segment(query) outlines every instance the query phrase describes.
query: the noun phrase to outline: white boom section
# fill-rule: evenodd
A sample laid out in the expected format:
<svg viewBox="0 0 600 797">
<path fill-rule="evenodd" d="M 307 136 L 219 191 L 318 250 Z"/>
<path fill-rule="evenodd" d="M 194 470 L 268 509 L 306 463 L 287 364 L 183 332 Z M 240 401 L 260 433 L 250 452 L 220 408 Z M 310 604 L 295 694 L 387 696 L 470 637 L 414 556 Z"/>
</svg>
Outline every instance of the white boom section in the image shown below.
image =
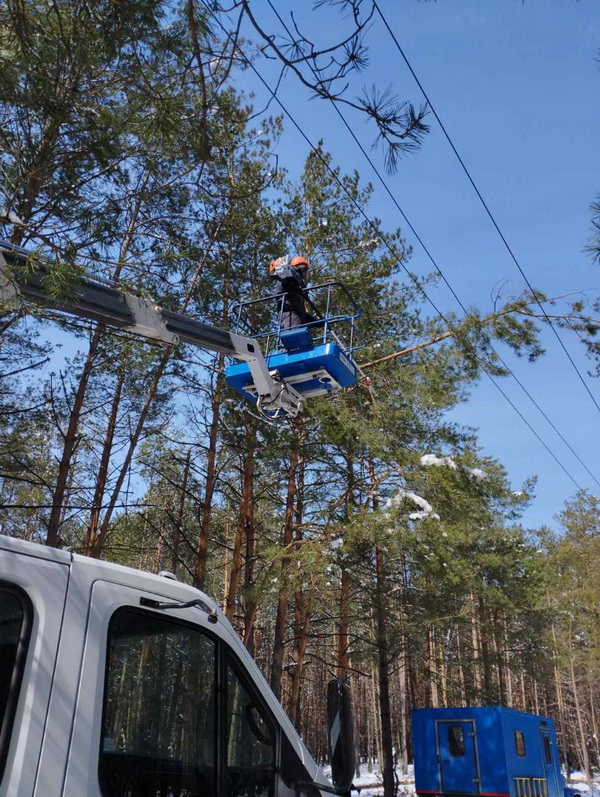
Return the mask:
<svg viewBox="0 0 600 797">
<path fill-rule="evenodd" d="M 275 372 L 270 372 L 259 344 L 256 340 L 238 335 L 189 317 L 163 309 L 152 300 L 140 297 L 106 283 L 86 277 L 80 278 L 73 298 L 58 303 L 49 296 L 44 284 L 44 277 L 51 267 L 44 265 L 25 271 L 22 279 L 17 282 L 16 271 L 26 264 L 31 255 L 28 251 L 0 239 L 0 304 L 13 305 L 20 299 L 72 315 L 93 320 L 106 326 L 126 331 L 151 341 L 169 345 L 187 343 L 202 349 L 226 354 L 248 363 L 260 406 L 293 418 L 300 412 L 302 398 L 296 390 Z"/>
</svg>

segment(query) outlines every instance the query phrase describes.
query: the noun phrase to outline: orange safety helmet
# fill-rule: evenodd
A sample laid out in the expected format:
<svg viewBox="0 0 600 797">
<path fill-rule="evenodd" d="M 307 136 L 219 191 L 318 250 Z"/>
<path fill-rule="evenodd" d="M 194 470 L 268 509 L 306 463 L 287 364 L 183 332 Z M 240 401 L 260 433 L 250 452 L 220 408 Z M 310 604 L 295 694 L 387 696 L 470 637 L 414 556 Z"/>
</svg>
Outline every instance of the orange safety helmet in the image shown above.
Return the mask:
<svg viewBox="0 0 600 797">
<path fill-rule="evenodd" d="M 297 256 L 292 259 L 290 263 L 291 267 L 296 268 L 304 267 L 308 270 L 310 265 L 307 259 L 302 256 Z"/>
</svg>

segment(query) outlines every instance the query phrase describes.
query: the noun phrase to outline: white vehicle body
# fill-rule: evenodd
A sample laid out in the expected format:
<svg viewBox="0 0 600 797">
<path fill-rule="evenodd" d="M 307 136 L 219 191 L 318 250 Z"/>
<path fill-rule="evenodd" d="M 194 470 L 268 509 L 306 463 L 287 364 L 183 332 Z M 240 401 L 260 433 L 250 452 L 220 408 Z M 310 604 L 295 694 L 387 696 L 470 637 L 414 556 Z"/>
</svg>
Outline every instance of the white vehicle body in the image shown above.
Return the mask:
<svg viewBox="0 0 600 797">
<path fill-rule="evenodd" d="M 176 580 L 6 537 L 0 537 L 0 797 L 289 797 L 300 794 L 321 797 L 314 780 L 331 790 L 243 644 L 216 604 L 201 592 Z M 157 607 L 159 603 L 178 604 L 195 600 L 202 604 L 185 608 Z M 194 692 L 193 683 L 199 684 L 202 694 Z"/>
</svg>

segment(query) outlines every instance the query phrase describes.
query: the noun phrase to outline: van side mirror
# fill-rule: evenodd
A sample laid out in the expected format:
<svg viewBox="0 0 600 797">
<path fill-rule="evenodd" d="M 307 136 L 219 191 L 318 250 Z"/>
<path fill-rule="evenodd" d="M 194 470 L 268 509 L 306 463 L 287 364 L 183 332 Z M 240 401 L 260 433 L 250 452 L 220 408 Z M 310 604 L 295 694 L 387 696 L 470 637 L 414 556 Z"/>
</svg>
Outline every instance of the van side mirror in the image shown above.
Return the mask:
<svg viewBox="0 0 600 797">
<path fill-rule="evenodd" d="M 329 736 L 329 748 L 332 770 L 332 778 L 334 786 L 339 792 L 346 793 L 350 791 L 356 767 L 354 735 L 354 723 L 350 689 L 341 679 L 334 679 L 329 682 L 327 692 L 327 705 Z"/>
</svg>

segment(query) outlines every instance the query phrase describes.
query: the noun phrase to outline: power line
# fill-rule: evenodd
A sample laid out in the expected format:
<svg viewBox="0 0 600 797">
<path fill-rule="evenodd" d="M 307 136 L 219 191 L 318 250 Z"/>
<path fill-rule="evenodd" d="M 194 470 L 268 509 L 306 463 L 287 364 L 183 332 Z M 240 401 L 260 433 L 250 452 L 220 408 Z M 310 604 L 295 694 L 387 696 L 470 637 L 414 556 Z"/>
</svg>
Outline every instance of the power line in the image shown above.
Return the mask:
<svg viewBox="0 0 600 797">
<path fill-rule="evenodd" d="M 331 97 L 329 101 L 354 141 L 369 164 L 392 201 L 435 269 L 465 314 L 468 315 L 468 311 L 464 304 L 447 278 L 402 208 L 380 171 L 367 152 L 336 103 Z M 499 361 L 540 413 L 595 483 L 600 487 L 600 482 L 592 472 L 521 381 L 514 373 L 497 351 L 491 346 L 492 352 L 498 357 Z M 269 6 L 287 33 L 291 37 L 292 33 L 271 0 L 267 0 Z M 313 65 L 309 63 L 309 67 L 313 73 L 317 77 L 316 71 Z M 512 406 L 524 421 L 525 420 L 517 408 Z M 501 391 L 507 400 L 508 396 Z M 495 380 L 491 379 L 495 385 Z"/>
<path fill-rule="evenodd" d="M 379 236 L 380 232 L 378 228 L 366 214 L 360 205 L 349 192 L 327 161 L 310 140 L 299 124 L 289 112 L 277 95 L 262 76 L 251 61 L 238 45 L 237 49 L 243 59 L 278 104 L 287 117 L 312 150 L 322 162 L 324 166 L 365 220 L 371 229 Z M 484 372 L 525 423 L 534 435 L 578 489 L 582 489 L 577 481 L 535 430 L 489 373 L 483 368 Z M 398 263 L 435 311 L 451 329 L 451 324 L 415 277 L 402 262 L 402 258 L 386 240 L 382 238 L 383 243 Z M 216 20 L 225 34 L 229 36 L 228 32 L 219 19 Z"/>
<path fill-rule="evenodd" d="M 428 95 L 378 4 L 377 0 L 373 0 L 373 4 L 405 63 L 423 95 L 429 107 L 456 157 L 506 249 L 523 278 L 541 310 L 547 322 L 597 410 L 600 412 L 600 406 L 594 396 L 544 308 L 532 286 L 525 272 L 503 233 L 462 158 L 452 140 Z"/>
<path fill-rule="evenodd" d="M 446 277 L 422 239 L 410 221 L 375 164 L 366 151 L 337 105 L 331 100 L 334 109 L 373 170 L 408 226 L 438 273 L 466 315 L 469 314 L 464 304 Z M 573 455 L 591 477 L 600 487 L 600 483 L 581 458 L 530 393 L 492 346 L 492 350 L 496 355 L 503 366 L 517 383 Z M 271 0 L 267 0 L 269 5 L 288 34 L 292 34 Z M 501 390 L 502 394 L 526 423 L 525 418 L 513 404 L 505 393 Z M 499 386 L 486 371 L 487 376 L 491 379 L 494 385 Z M 543 445 L 549 450 L 547 446 L 536 433 Z M 311 70 L 315 73 L 314 68 L 310 65 Z M 529 428 L 533 431 L 532 427 L 528 424 Z"/>
</svg>

